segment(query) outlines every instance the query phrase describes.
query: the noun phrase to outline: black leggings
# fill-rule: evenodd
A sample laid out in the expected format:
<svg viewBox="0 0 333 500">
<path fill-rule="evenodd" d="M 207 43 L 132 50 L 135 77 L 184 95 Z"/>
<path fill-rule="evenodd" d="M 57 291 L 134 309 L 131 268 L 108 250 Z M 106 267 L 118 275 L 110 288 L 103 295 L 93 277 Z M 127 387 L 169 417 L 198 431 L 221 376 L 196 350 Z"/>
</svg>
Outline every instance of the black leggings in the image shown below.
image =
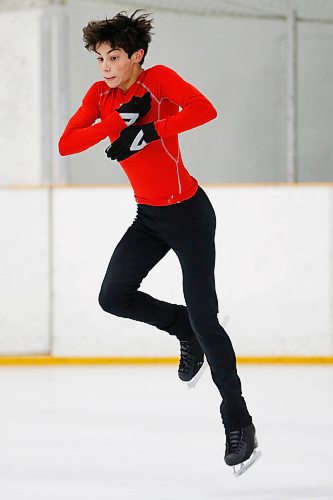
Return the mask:
<svg viewBox="0 0 333 500">
<path fill-rule="evenodd" d="M 241 392 L 241 383 L 237 374 L 235 354 L 230 339 L 218 320 L 218 301 L 216 296 L 214 271 L 215 263 L 215 237 L 216 219 L 214 210 L 204 190 L 200 187 L 192 198 L 170 206 L 154 206 L 138 204 L 136 218 L 116 247 L 109 264 L 102 286 L 98 302 L 104 310 L 115 315 L 147 323 L 180 339 L 187 339 L 194 333 L 204 351 L 211 370 L 212 377 L 222 397 L 222 401 L 220 409 L 223 423 L 227 431 L 234 430 L 249 425 L 252 420 Z M 158 300 L 145 293 L 138 290 L 142 281 L 153 267 L 163 258 L 171 248 L 176 254 L 182 267 L 184 296 L 187 307 Z"/>
</svg>

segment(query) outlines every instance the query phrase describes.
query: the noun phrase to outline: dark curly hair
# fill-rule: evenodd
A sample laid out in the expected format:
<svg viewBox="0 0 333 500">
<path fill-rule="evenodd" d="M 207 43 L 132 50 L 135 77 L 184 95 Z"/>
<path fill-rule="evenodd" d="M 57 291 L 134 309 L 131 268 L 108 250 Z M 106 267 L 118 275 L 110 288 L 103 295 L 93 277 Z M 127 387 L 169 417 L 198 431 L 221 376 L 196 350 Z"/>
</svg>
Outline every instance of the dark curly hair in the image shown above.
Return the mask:
<svg viewBox="0 0 333 500">
<path fill-rule="evenodd" d="M 101 21 L 90 21 L 87 26 L 83 28 L 83 40 L 85 44 L 85 48 L 90 51 L 96 51 L 96 46 L 104 42 L 108 42 L 112 48 L 121 48 L 127 53 L 130 58 L 134 52 L 140 49 L 144 49 L 144 55 L 140 63 L 142 64 L 148 49 L 148 46 L 151 41 L 152 20 L 149 13 L 143 13 L 137 16 L 138 13 L 143 12 L 142 9 L 136 9 L 130 17 L 124 10 L 120 12 L 110 19 L 107 18 Z"/>
</svg>

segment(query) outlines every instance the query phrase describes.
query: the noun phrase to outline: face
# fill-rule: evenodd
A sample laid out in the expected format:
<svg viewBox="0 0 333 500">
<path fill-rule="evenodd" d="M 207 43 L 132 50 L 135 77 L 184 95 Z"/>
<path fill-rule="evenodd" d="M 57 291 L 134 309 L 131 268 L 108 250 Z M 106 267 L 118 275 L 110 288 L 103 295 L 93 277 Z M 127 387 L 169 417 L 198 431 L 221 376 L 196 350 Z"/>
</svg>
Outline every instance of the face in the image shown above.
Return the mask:
<svg viewBox="0 0 333 500">
<path fill-rule="evenodd" d="M 132 54 L 131 58 L 129 58 L 127 53 L 121 48 L 112 48 L 109 43 L 103 42 L 97 46 L 95 51 L 97 55 L 99 69 L 105 81 L 110 88 L 114 88 L 119 87 L 124 90 L 127 90 L 136 79 L 139 74 L 143 71 L 139 64 L 145 52 L 141 49 Z"/>
</svg>

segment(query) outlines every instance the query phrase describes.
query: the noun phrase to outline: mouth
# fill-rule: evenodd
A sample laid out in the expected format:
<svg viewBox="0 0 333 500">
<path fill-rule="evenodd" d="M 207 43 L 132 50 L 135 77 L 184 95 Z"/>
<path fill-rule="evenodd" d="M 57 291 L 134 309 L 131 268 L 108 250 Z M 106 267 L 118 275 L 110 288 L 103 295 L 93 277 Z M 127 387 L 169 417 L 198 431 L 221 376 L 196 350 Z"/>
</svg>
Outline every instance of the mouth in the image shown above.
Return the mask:
<svg viewBox="0 0 333 500">
<path fill-rule="evenodd" d="M 111 81 L 115 79 L 117 77 L 113 76 L 111 77 L 105 77 L 103 78 L 107 81 Z"/>
</svg>

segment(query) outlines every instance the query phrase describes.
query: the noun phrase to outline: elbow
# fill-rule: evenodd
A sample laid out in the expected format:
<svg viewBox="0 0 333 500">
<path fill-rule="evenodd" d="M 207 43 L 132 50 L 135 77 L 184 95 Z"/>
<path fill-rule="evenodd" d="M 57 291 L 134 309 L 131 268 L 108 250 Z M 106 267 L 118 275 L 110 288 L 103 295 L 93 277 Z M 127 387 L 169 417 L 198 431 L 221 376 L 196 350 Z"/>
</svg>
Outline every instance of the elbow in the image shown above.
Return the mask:
<svg viewBox="0 0 333 500">
<path fill-rule="evenodd" d="M 201 114 L 204 118 L 205 116 L 205 122 L 208 122 L 214 120 L 217 116 L 217 111 L 216 109 L 211 102 L 207 99 L 206 98 L 202 104 L 204 104 L 203 105 L 201 109 Z"/>
<path fill-rule="evenodd" d="M 210 120 L 212 120 L 216 118 L 217 118 L 218 113 L 217 112 L 216 108 L 211 104 L 210 105 Z"/>
<path fill-rule="evenodd" d="M 62 135 L 58 143 L 58 149 L 59 153 L 61 156 L 65 156 L 69 154 L 70 154 L 66 147 L 65 141 L 64 140 Z"/>
</svg>

